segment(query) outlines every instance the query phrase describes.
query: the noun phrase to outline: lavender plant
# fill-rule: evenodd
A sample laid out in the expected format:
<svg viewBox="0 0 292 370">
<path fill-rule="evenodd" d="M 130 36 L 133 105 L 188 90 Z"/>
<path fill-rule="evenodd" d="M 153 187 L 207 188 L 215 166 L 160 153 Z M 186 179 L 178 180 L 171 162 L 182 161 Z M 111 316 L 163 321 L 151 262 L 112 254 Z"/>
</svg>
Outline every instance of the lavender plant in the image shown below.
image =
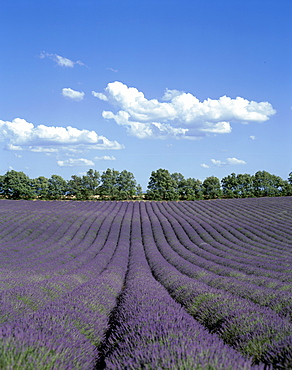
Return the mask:
<svg viewBox="0 0 292 370">
<path fill-rule="evenodd" d="M 292 369 L 291 351 L 292 317 L 292 254 L 291 250 L 292 230 L 292 197 L 173 202 L 57 201 L 24 201 L 0 200 L 0 369 L 24 369 L 199 369 Z"/>
</svg>

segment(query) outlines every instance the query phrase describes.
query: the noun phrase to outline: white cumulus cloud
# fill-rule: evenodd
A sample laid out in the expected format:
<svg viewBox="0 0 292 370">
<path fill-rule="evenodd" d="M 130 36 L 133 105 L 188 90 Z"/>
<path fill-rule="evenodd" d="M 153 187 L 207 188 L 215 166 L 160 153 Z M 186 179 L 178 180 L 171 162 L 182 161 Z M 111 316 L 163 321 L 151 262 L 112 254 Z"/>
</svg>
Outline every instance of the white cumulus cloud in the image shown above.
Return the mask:
<svg viewBox="0 0 292 370">
<path fill-rule="evenodd" d="M 176 137 L 178 138 L 183 136 L 187 133 L 188 129 L 178 128 L 171 126 L 171 124 L 158 122 L 148 122 L 134 121 L 130 119 L 130 114 L 124 111 L 119 111 L 116 115 L 110 111 L 103 111 L 102 116 L 107 119 L 114 119 L 116 122 L 118 124 L 126 127 L 129 133 L 141 139 L 146 138 L 151 138 L 155 137 L 159 138 Z"/>
<path fill-rule="evenodd" d="M 100 100 L 107 101 L 108 99 L 106 95 L 102 93 L 97 93 L 99 92 L 92 91 L 92 95 L 95 97 L 99 98 Z"/>
<path fill-rule="evenodd" d="M 133 87 L 130 87 L 118 81 L 116 81 L 108 84 L 103 93 L 92 92 L 93 96 L 108 102 L 112 105 L 117 108 L 117 112 L 109 111 L 104 111 L 102 115 L 106 119 L 112 119 L 118 124 L 126 127 L 130 134 L 139 138 L 166 138 L 171 137 L 193 139 L 212 134 L 219 134 L 230 133 L 232 129 L 230 124 L 238 122 L 242 123 L 261 122 L 267 121 L 275 112 L 272 106 L 269 102 L 259 102 L 249 101 L 241 97 L 232 98 L 223 96 L 216 100 L 211 99 L 207 99 L 201 102 L 192 94 L 176 90 L 166 89 L 165 93 L 161 100 L 153 99 L 147 99 L 142 92 Z"/>
<path fill-rule="evenodd" d="M 56 152 L 62 150 L 78 151 L 96 149 L 122 149 L 125 147 L 116 141 L 112 141 L 103 136 L 99 135 L 94 131 L 85 130 L 85 129 L 80 130 L 70 126 L 64 127 L 46 126 L 41 124 L 36 126 L 32 123 L 27 122 L 25 119 L 15 118 L 12 122 L 0 120 L 0 141 L 4 142 L 5 148 L 9 150 L 27 150 L 37 152 Z"/>
<path fill-rule="evenodd" d="M 212 164 L 215 166 L 221 166 L 226 164 L 227 163 L 220 160 L 211 159 Z"/>
<path fill-rule="evenodd" d="M 66 67 L 73 68 L 75 64 L 82 66 L 86 65 L 85 64 L 79 60 L 75 62 L 67 58 L 61 56 L 57 54 L 54 54 L 45 52 L 41 52 L 40 57 L 42 59 L 47 57 L 54 61 L 56 64 L 62 67 Z"/>
<path fill-rule="evenodd" d="M 72 100 L 79 101 L 83 100 L 85 93 L 74 90 L 70 88 L 63 88 L 62 90 L 62 94 L 64 97 L 72 99 Z"/>
<path fill-rule="evenodd" d="M 68 167 L 85 166 L 94 166 L 94 162 L 90 160 L 83 158 L 73 159 L 75 158 L 71 158 L 67 160 L 61 160 L 57 161 L 57 164 L 61 167 Z"/>
<path fill-rule="evenodd" d="M 234 157 L 230 158 L 228 158 L 226 159 L 226 163 L 230 165 L 243 165 L 247 163 L 243 160 L 238 159 Z"/>
<path fill-rule="evenodd" d="M 112 161 L 117 159 L 113 156 L 105 156 L 107 155 L 103 156 L 98 157 L 98 156 L 93 159 L 100 161 L 103 160 L 108 160 Z"/>
<path fill-rule="evenodd" d="M 232 165 L 243 165 L 247 163 L 243 160 L 238 159 L 234 157 L 231 158 L 226 158 L 224 161 L 220 160 L 212 159 L 210 160 L 213 165 L 218 167 Z M 206 168 L 210 167 L 211 166 L 206 167 L 206 165 L 202 166 Z"/>
<path fill-rule="evenodd" d="M 251 135 L 250 138 L 251 140 L 255 140 L 257 138 L 253 135 Z"/>
</svg>

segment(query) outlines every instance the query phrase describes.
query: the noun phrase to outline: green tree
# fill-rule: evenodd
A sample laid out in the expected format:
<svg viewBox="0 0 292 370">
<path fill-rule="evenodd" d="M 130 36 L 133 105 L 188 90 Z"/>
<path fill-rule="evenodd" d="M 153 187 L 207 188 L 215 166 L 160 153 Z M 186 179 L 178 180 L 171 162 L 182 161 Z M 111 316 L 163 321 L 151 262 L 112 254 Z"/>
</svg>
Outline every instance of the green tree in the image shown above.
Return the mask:
<svg viewBox="0 0 292 370">
<path fill-rule="evenodd" d="M 292 172 L 290 172 L 289 175 L 288 180 L 289 184 L 291 184 L 292 186 Z"/>
<path fill-rule="evenodd" d="M 142 199 L 143 197 L 143 190 L 140 184 L 137 184 L 136 191 L 137 198 Z"/>
<path fill-rule="evenodd" d="M 284 184 L 282 188 L 282 195 L 291 196 L 292 194 L 292 172 L 290 172 L 289 175 L 288 179 L 285 182 L 284 180 Z"/>
<path fill-rule="evenodd" d="M 119 198 L 119 193 L 118 182 L 117 180 L 120 172 L 113 169 L 108 169 L 102 173 L 101 178 L 101 184 L 99 187 L 98 192 L 102 199 L 109 199 L 114 200 Z"/>
<path fill-rule="evenodd" d="M 281 195 L 284 196 L 291 196 L 292 194 L 292 183 L 288 182 L 290 181 L 285 180 L 284 179 L 282 188 L 281 193 Z"/>
<path fill-rule="evenodd" d="M 238 174 L 237 176 L 239 192 L 240 197 L 245 198 L 254 196 L 253 180 L 253 176 L 252 176 L 249 174 Z"/>
<path fill-rule="evenodd" d="M 0 196 L 3 196 L 4 194 L 4 175 L 0 175 Z"/>
<path fill-rule="evenodd" d="M 83 185 L 87 190 L 89 197 L 93 196 L 98 194 L 98 189 L 100 182 L 100 175 L 98 171 L 91 169 L 89 169 L 86 174 L 82 178 Z"/>
<path fill-rule="evenodd" d="M 176 173 L 173 173 L 170 175 L 172 179 L 176 182 L 177 186 L 178 188 L 179 186 L 179 184 L 186 179 L 184 177 L 181 173 L 174 172 Z"/>
<path fill-rule="evenodd" d="M 61 176 L 57 175 L 53 175 L 49 178 L 48 183 L 48 198 L 51 199 L 61 199 L 66 195 L 67 191 L 67 182 Z"/>
<path fill-rule="evenodd" d="M 253 177 L 248 174 L 241 174 L 235 175 L 237 174 L 233 173 L 223 178 L 222 177 L 221 183 L 222 187 L 223 195 L 228 198 L 249 197 L 253 195 Z"/>
<path fill-rule="evenodd" d="M 221 197 L 222 193 L 220 185 L 220 181 L 217 177 L 213 176 L 209 176 L 211 177 L 207 177 L 203 182 L 202 186 L 203 190 L 203 194 L 206 199 L 213 199 Z"/>
<path fill-rule="evenodd" d="M 254 194 L 258 197 L 269 196 L 277 196 L 281 195 L 282 189 L 285 185 L 283 180 L 278 176 L 268 173 L 270 172 L 264 171 L 257 171 L 254 176 L 253 179 Z"/>
<path fill-rule="evenodd" d="M 221 179 L 221 183 L 223 194 L 224 196 L 228 198 L 239 197 L 239 188 L 238 179 L 235 173 L 232 173 L 232 174 L 225 177 Z"/>
<path fill-rule="evenodd" d="M 47 178 L 43 176 L 39 176 L 38 178 L 34 179 L 33 178 L 32 184 L 33 190 L 36 197 L 42 199 L 47 199 L 48 197 L 48 183 L 49 183 Z"/>
<path fill-rule="evenodd" d="M 118 195 L 118 199 L 123 200 L 129 199 L 133 199 L 137 194 L 137 183 L 133 174 L 132 173 L 125 170 L 123 170 L 123 171 L 119 173 L 116 179 L 117 183 Z"/>
<path fill-rule="evenodd" d="M 175 191 L 177 194 L 178 199 L 181 199 L 182 195 L 181 193 L 183 192 L 182 189 L 186 181 L 184 177 L 181 173 L 175 172 L 170 175 L 173 180 L 174 180 L 175 184 Z"/>
<path fill-rule="evenodd" d="M 177 183 L 171 175 L 168 170 L 164 169 L 159 169 L 156 171 L 152 171 L 149 181 L 147 189 L 147 199 L 158 200 L 176 200 L 180 197 L 177 188 Z"/>
<path fill-rule="evenodd" d="M 2 181 L 2 191 L 4 195 L 8 198 L 15 199 L 32 199 L 34 196 L 32 185 L 32 181 L 27 175 L 22 172 L 19 172 L 14 170 L 10 170 L 3 176 Z"/>
<path fill-rule="evenodd" d="M 202 183 L 200 180 L 192 178 L 186 178 L 188 179 L 184 179 L 179 183 L 178 188 L 179 196 L 181 200 L 192 200 L 201 199 L 203 194 L 202 193 Z"/>
<path fill-rule="evenodd" d="M 88 200 L 98 193 L 98 188 L 100 181 L 100 176 L 99 172 L 92 169 L 89 169 L 86 174 L 81 177 L 76 175 L 72 175 L 70 180 L 68 180 L 67 185 L 68 189 L 67 195 L 72 196 L 78 200 Z"/>
<path fill-rule="evenodd" d="M 70 196 L 71 196 L 78 200 L 83 200 L 88 199 L 88 193 L 87 193 L 83 183 L 82 178 L 76 175 L 72 175 L 70 180 L 67 181 L 67 195 Z"/>
</svg>

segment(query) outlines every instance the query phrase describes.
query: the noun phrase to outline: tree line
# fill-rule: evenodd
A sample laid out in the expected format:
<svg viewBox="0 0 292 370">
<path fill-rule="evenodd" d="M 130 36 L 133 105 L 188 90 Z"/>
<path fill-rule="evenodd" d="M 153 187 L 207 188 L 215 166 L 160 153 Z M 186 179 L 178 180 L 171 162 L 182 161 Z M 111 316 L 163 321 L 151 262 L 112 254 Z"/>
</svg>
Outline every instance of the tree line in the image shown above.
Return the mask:
<svg viewBox="0 0 292 370">
<path fill-rule="evenodd" d="M 91 169 L 83 176 L 72 175 L 69 181 L 58 175 L 53 175 L 49 178 L 41 176 L 34 179 L 29 178 L 25 173 L 11 170 L 0 176 L 0 197 L 10 199 L 35 199 L 52 200 L 65 199 L 88 200 L 133 200 L 137 199 L 156 200 L 190 200 L 224 198 L 236 198 L 292 195 L 292 171 L 289 175 L 287 181 L 266 171 L 258 171 L 253 175 L 232 173 L 220 180 L 214 176 L 208 177 L 203 181 L 193 178 L 186 178 L 180 173 L 171 173 L 165 169 L 160 169 L 151 172 L 146 192 L 143 193 L 142 189 L 131 172 L 124 170 L 120 172 L 113 169 L 108 169 L 101 174 L 95 170 Z"/>
</svg>

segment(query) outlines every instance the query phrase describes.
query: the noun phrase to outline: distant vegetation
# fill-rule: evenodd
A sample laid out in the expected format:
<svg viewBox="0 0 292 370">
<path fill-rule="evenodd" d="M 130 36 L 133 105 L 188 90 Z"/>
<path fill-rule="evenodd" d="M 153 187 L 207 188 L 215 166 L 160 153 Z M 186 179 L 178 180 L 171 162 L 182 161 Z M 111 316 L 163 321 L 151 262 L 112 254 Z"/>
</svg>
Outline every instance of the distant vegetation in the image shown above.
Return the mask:
<svg viewBox="0 0 292 370">
<path fill-rule="evenodd" d="M 31 180 L 25 173 L 12 170 L 0 176 L 0 197 L 8 199 L 39 199 L 50 200 L 65 199 L 88 200 L 133 200 L 137 199 L 158 200 L 191 200 L 225 198 L 234 198 L 286 196 L 292 195 L 292 171 L 289 175 L 287 181 L 266 171 L 258 171 L 253 175 L 232 173 L 220 180 L 214 176 L 207 177 L 203 182 L 194 178 L 186 178 L 180 173 L 171 173 L 165 169 L 160 169 L 152 172 L 148 182 L 147 191 L 143 193 L 142 189 L 131 172 L 124 170 L 120 172 L 113 169 L 108 169 L 101 174 L 95 170 L 91 169 L 83 176 L 72 175 L 70 180 L 66 180 L 58 175 L 53 175 L 49 178 L 41 176 Z"/>
</svg>

